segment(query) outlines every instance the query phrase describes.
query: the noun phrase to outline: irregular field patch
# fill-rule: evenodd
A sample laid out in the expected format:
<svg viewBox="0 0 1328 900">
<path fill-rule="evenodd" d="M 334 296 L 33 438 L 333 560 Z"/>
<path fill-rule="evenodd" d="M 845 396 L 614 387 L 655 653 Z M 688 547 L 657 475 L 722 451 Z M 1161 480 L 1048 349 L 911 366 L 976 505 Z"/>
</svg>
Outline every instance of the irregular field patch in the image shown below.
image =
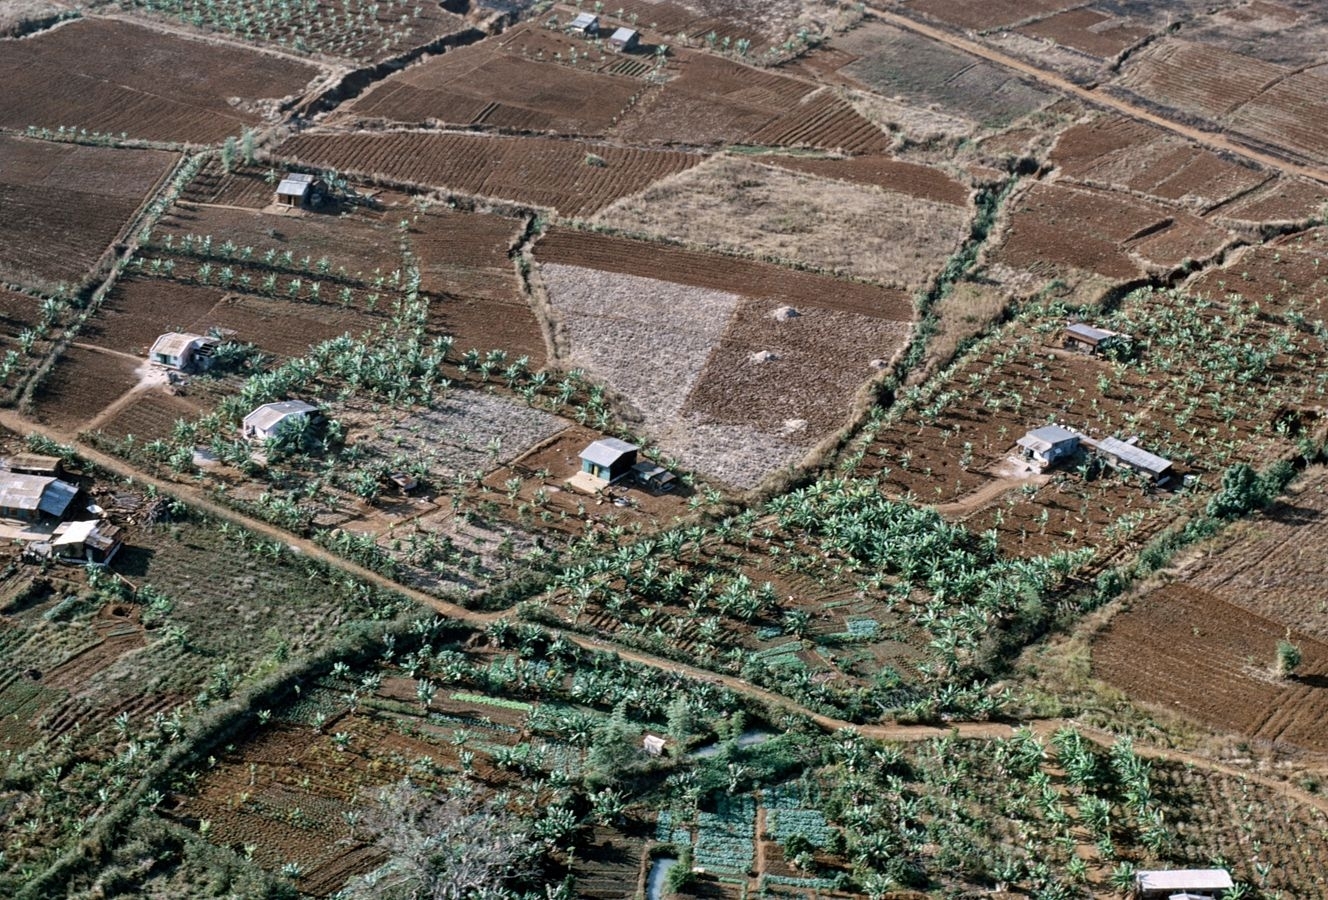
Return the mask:
<svg viewBox="0 0 1328 900">
<path fill-rule="evenodd" d="M 596 221 L 670 239 L 781 259 L 795 260 L 845 275 L 867 278 L 907 290 L 927 282 L 968 235 L 968 210 L 899 193 L 802 174 L 739 157 L 722 156 L 619 202 L 597 214 Z"/>
<path fill-rule="evenodd" d="M 541 138 L 524 138 L 446 133 L 399 132 L 342 135 L 306 133 L 292 138 L 277 149 L 279 155 L 344 172 L 383 177 L 554 209 L 566 216 L 587 215 L 622 197 L 639 191 L 655 180 L 683 170 L 702 161 L 699 155 L 678 152 L 626 149 L 589 143 Z"/>
<path fill-rule="evenodd" d="M 57 427 L 74 431 L 92 419 L 95 415 L 139 382 L 138 369 L 147 365 L 146 361 L 114 353 L 71 347 L 61 357 L 43 383 L 35 398 L 35 414 L 39 421 Z"/>
<path fill-rule="evenodd" d="M 149 150 L 122 150 L 0 136 L 0 241 L 0 279 L 37 285 L 66 281 L 81 282 L 177 159 L 176 154 Z"/>
<path fill-rule="evenodd" d="M 1057 12 L 1074 5 L 1076 0 L 910 0 L 907 8 L 920 12 L 929 17 L 975 31 L 983 31 L 1013 24 L 1024 20 Z"/>
<path fill-rule="evenodd" d="M 0 80 L 7 88 L 0 97 L 0 126 L 12 128 L 74 126 L 91 131 L 162 141 L 215 142 L 266 119 L 262 101 L 278 100 L 301 92 L 321 73 L 313 66 L 269 55 L 185 38 L 121 21 L 85 17 L 26 39 L 0 42 Z"/>
<path fill-rule="evenodd" d="M 1113 59 L 1130 47 L 1147 37 L 1149 32 L 1146 28 L 1086 7 L 1055 13 L 1015 29 L 1019 33 L 1047 40 L 1105 60 Z"/>
<path fill-rule="evenodd" d="M 1135 699 L 1174 710 L 1220 729 L 1234 731 L 1261 742 L 1286 743 L 1321 753 L 1328 747 L 1321 725 L 1328 713 L 1328 694 L 1316 685 L 1328 672 L 1328 645 L 1293 631 L 1292 639 L 1305 653 L 1300 678 L 1283 681 L 1269 675 L 1278 642 L 1286 637 L 1287 626 L 1250 613 L 1193 586 L 1174 584 L 1148 594 L 1127 611 L 1117 614 L 1092 643 L 1092 674 L 1120 689 Z"/>
</svg>

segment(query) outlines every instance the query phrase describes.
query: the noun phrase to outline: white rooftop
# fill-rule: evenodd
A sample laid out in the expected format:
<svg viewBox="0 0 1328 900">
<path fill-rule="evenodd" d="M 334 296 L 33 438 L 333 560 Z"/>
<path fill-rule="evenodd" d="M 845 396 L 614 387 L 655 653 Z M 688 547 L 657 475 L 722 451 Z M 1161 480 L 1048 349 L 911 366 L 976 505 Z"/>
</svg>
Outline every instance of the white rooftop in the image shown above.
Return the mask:
<svg viewBox="0 0 1328 900">
<path fill-rule="evenodd" d="M 613 33 L 610 38 L 611 42 L 626 42 L 637 36 L 637 32 L 632 29 L 624 27 L 619 27 Z"/>
<path fill-rule="evenodd" d="M 289 417 L 308 414 L 316 411 L 317 407 L 304 401 L 296 400 L 287 400 L 267 404 L 260 406 L 244 417 L 243 421 L 246 428 L 253 428 L 263 431 L 269 431 L 278 424 Z"/>
<path fill-rule="evenodd" d="M 278 195 L 285 195 L 303 197 L 308 191 L 314 180 L 314 176 L 306 173 L 288 173 L 279 184 L 277 190 Z"/>
<path fill-rule="evenodd" d="M 580 458 L 601 466 L 610 466 L 624 455 L 640 450 L 637 446 L 615 438 L 606 438 L 594 442 L 590 445 L 580 454 Z"/>
<path fill-rule="evenodd" d="M 159 336 L 150 349 L 150 355 L 161 354 L 176 357 L 180 356 L 184 351 L 197 342 L 209 340 L 203 336 L 187 333 L 172 332 Z"/>
<path fill-rule="evenodd" d="M 1141 871 L 1136 873 L 1136 887 L 1140 892 L 1187 891 L 1203 891 L 1208 892 L 1223 891 L 1233 887 L 1233 882 L 1229 873 L 1222 869 L 1191 869 L 1187 870 L 1171 870 Z"/>
<path fill-rule="evenodd" d="M 598 17 L 591 13 L 584 12 L 577 15 L 570 23 L 570 27 L 575 29 L 582 30 L 593 27 L 598 26 Z"/>
</svg>

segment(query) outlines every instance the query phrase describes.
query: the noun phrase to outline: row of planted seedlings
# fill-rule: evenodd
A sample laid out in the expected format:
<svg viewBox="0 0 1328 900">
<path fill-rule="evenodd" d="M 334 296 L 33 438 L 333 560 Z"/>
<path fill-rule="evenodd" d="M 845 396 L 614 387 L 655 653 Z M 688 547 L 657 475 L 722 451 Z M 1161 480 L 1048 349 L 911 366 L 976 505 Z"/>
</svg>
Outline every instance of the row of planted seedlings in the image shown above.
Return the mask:
<svg viewBox="0 0 1328 900">
<path fill-rule="evenodd" d="M 284 828 L 294 824 L 321 847 L 308 855 L 317 860 L 336 847 L 373 845 L 382 834 L 376 790 L 403 778 L 433 799 L 463 798 L 468 805 L 498 804 L 541 854 L 541 875 L 549 884 L 563 881 L 575 859 L 575 847 L 597 826 L 618 827 L 645 813 L 632 796 L 649 791 L 685 760 L 680 755 L 658 760 L 641 749 L 645 731 L 669 735 L 676 747 L 702 738 L 726 721 L 741 719 L 739 701 L 726 690 L 664 672 L 639 668 L 612 655 L 587 651 L 535 625 L 497 621 L 482 635 L 437 617 L 417 620 L 385 637 L 373 652 L 330 665 L 322 675 L 294 686 L 276 716 L 257 711 L 255 734 L 176 782 L 179 790 L 195 795 L 181 807 L 208 838 L 228 843 L 232 832 L 266 818 Z M 285 867 L 288 875 L 314 874 L 292 868 L 273 848 L 258 848 L 254 858 L 269 868 Z M 236 808 L 247 813 L 248 822 L 227 820 Z M 329 797 L 338 816 L 328 816 L 321 802 Z M 272 739 L 286 749 L 274 755 Z"/>
</svg>

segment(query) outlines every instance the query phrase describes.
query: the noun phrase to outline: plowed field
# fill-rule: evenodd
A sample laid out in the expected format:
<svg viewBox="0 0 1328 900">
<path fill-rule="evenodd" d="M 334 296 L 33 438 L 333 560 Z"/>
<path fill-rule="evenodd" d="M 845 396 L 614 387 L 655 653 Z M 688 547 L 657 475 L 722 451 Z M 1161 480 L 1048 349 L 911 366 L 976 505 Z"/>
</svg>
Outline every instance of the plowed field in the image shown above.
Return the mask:
<svg viewBox="0 0 1328 900">
<path fill-rule="evenodd" d="M 65 281 L 77 283 L 83 280 L 142 203 L 175 163 L 176 154 L 146 150 L 119 150 L 0 136 L 0 265 L 0 280 L 38 285 Z"/>
<path fill-rule="evenodd" d="M 1283 68 L 1219 49 L 1169 38 L 1157 43 L 1131 58 L 1119 83 L 1160 104 L 1208 119 L 1219 120 L 1256 97 L 1269 84 L 1284 74 Z"/>
<path fill-rule="evenodd" d="M 110 352 L 72 347 L 64 353 L 42 385 L 36 397 L 35 409 L 38 420 L 58 427 L 76 429 L 84 425 L 103 409 L 139 382 L 137 371 L 140 366 L 146 367 L 146 361 Z"/>
<path fill-rule="evenodd" d="M 441 54 L 379 83 L 340 115 L 381 118 L 397 122 L 422 123 L 430 120 L 456 124 L 487 124 L 522 130 L 601 136 L 649 86 L 637 78 L 615 76 L 604 72 L 622 62 L 622 57 L 605 47 L 537 27 L 522 26 L 501 37 Z"/>
<path fill-rule="evenodd" d="M 1147 36 L 1149 30 L 1120 19 L 1112 20 L 1111 16 L 1089 8 L 1079 8 L 1057 13 L 1015 29 L 1020 33 L 1045 39 L 1103 59 L 1112 59 Z"/>
<path fill-rule="evenodd" d="M 1321 217 L 1328 200 L 1328 188 L 1305 180 L 1281 177 L 1245 196 L 1240 197 L 1211 212 L 1215 217 L 1244 222 L 1283 222 L 1302 223 L 1312 218 Z"/>
<path fill-rule="evenodd" d="M 1074 0 L 910 0 L 908 7 L 935 19 L 977 31 L 983 31 L 1003 27 L 1056 12 L 1075 5 Z"/>
<path fill-rule="evenodd" d="M 536 246 L 536 257 L 543 262 L 556 262 L 627 274 L 647 275 L 664 280 L 788 304 L 797 307 L 810 306 L 899 321 L 913 320 L 912 302 L 904 292 L 858 282 L 845 281 L 772 265 L 658 244 L 554 227 Z"/>
<path fill-rule="evenodd" d="M 214 142 L 264 120 L 256 101 L 299 95 L 320 72 L 315 67 L 269 55 L 185 38 L 119 21 L 103 19 L 79 19 L 27 39 L 0 41 L 0 126 L 12 128 L 74 126 L 90 131 L 163 141 Z"/>
<path fill-rule="evenodd" d="M 1187 288 L 1191 291 L 1211 298 L 1224 298 L 1233 293 L 1260 304 L 1260 310 L 1270 314 L 1283 314 L 1294 310 L 1310 321 L 1328 316 L 1328 232 L 1319 228 L 1312 231 L 1287 236 L 1265 245 L 1246 248 L 1222 267 L 1208 269 L 1196 277 Z"/>
<path fill-rule="evenodd" d="M 1210 207 L 1247 193 L 1272 178 L 1272 174 L 1228 159 L 1137 121 L 1120 117 L 1105 117 L 1091 123 L 1074 126 L 1060 136 L 1050 155 L 1051 161 L 1060 167 L 1063 176 L 1094 184 L 1115 186 L 1201 207 Z"/>
<path fill-rule="evenodd" d="M 1270 675 L 1278 642 L 1286 637 L 1288 627 L 1251 613 L 1196 588 L 1174 584 L 1148 594 L 1127 611 L 1118 614 L 1093 642 L 1092 673 L 1138 700 L 1176 711 L 1219 729 L 1234 731 L 1261 742 L 1283 743 L 1318 752 L 1328 751 L 1328 735 L 1321 726 L 1328 717 L 1328 692 L 1322 688 L 1328 674 L 1328 646 L 1293 630 L 1292 639 L 1305 655 L 1299 678 L 1283 681 Z"/>
<path fill-rule="evenodd" d="M 966 186 L 940 170 L 932 167 L 881 156 L 862 156 L 844 159 L 834 159 L 792 156 L 768 156 L 760 158 L 762 163 L 827 178 L 880 187 L 893 192 L 959 207 L 967 206 L 970 192 Z"/>
<path fill-rule="evenodd" d="M 403 132 L 378 134 L 303 134 L 283 143 L 277 152 L 283 156 L 345 172 L 373 175 L 537 206 L 551 207 L 568 216 L 587 215 L 621 197 L 638 192 L 653 181 L 700 163 L 702 156 L 678 152 L 638 150 L 542 138 L 493 137 L 469 134 Z M 603 160 L 603 166 L 596 163 L 592 154 Z"/>
</svg>

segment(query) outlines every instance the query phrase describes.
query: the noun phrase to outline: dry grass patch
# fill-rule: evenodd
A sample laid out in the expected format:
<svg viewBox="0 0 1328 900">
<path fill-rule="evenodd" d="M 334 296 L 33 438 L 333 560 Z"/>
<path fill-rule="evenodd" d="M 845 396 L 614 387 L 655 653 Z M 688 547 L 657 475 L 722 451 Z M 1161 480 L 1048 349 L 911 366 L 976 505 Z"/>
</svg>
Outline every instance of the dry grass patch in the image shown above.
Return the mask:
<svg viewBox="0 0 1328 900">
<path fill-rule="evenodd" d="M 540 268 L 556 321 L 564 363 L 584 369 L 610 386 L 632 409 L 645 429 L 656 434 L 673 422 L 724 332 L 739 299 L 737 295 L 635 276 L 559 264 L 543 264 Z"/>
<path fill-rule="evenodd" d="M 714 248 L 735 249 L 769 258 L 796 260 L 845 274 L 906 288 L 923 284 L 961 244 L 968 231 L 968 211 L 953 206 L 862 185 L 854 185 L 771 167 L 743 158 L 722 156 L 604 209 L 595 220 L 611 225 Z"/>
<path fill-rule="evenodd" d="M 934 309 L 937 320 L 937 330 L 930 342 L 926 364 L 922 370 L 922 374 L 949 363 L 964 342 L 983 333 L 1001 319 L 1010 299 L 1010 292 L 1002 287 L 971 282 L 962 282 L 955 285 L 952 291 L 939 300 Z"/>
</svg>

